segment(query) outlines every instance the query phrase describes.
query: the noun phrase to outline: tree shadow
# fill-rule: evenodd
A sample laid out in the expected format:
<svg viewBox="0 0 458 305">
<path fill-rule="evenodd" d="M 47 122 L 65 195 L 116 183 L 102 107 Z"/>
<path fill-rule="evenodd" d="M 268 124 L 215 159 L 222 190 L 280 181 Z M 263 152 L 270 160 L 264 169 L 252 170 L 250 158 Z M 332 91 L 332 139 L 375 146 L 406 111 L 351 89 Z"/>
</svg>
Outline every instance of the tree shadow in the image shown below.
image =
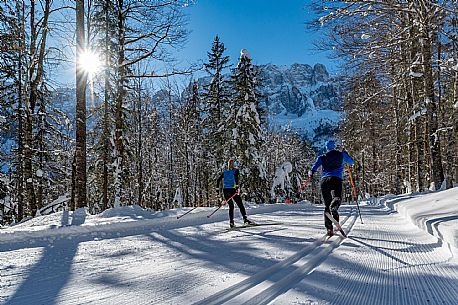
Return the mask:
<svg viewBox="0 0 458 305">
<path fill-rule="evenodd" d="M 68 283 L 71 276 L 71 271 L 74 258 L 78 249 L 79 241 L 66 238 L 58 238 L 55 242 L 44 245 L 44 250 L 38 262 L 28 271 L 26 279 L 19 286 L 11 297 L 6 301 L 5 305 L 41 304 L 45 305 L 57 304 L 58 297 L 61 290 Z M 76 210 L 72 219 L 72 225 L 78 226 L 84 224 L 86 215 L 84 210 L 80 211 Z M 42 277 L 49 269 L 57 271 L 50 277 Z"/>
<path fill-rule="evenodd" d="M 421 273 L 421 278 L 409 271 L 395 270 L 369 269 L 363 266 L 356 261 L 349 260 L 348 261 L 334 255 L 328 265 L 346 267 L 337 273 L 332 273 L 323 268 L 318 269 L 307 277 L 296 283 L 295 287 L 290 287 L 305 299 L 316 298 L 320 303 L 346 305 L 360 305 L 415 304 L 442 304 L 455 305 L 458 298 L 458 287 L 456 283 L 456 273 L 447 275 L 442 273 L 432 274 Z"/>
</svg>

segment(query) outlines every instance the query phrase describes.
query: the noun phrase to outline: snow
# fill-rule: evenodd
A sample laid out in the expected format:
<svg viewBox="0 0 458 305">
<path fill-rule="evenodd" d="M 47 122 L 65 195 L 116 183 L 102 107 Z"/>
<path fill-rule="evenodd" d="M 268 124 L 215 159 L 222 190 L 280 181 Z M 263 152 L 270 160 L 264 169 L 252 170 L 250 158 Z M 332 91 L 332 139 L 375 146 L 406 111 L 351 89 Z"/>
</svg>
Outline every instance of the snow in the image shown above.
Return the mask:
<svg viewBox="0 0 458 305">
<path fill-rule="evenodd" d="M 422 108 L 420 111 L 416 111 L 414 114 L 409 117 L 408 121 L 411 122 L 415 121 L 418 118 L 427 113 L 427 109 L 426 108 Z"/>
<path fill-rule="evenodd" d="M 409 76 L 413 77 L 414 78 L 418 78 L 423 77 L 423 73 L 420 73 L 411 71 L 409 74 Z"/>
<path fill-rule="evenodd" d="M 420 196 L 417 198 L 402 201 L 393 205 L 396 210 L 403 215 L 411 220 L 415 224 L 424 230 L 437 237 L 444 242 L 458 249 L 458 188 L 451 189 L 426 195 Z M 393 200 L 399 200 L 399 197 L 391 200 L 387 200 L 387 205 Z"/>
<path fill-rule="evenodd" d="M 331 126 L 337 126 L 341 120 L 343 115 L 341 112 L 330 110 L 312 110 L 305 112 L 302 116 L 298 116 L 295 114 L 289 113 L 285 111 L 278 115 L 269 118 L 272 125 L 277 126 L 290 128 L 309 139 L 313 139 L 316 135 L 315 131 L 320 127 L 328 125 Z M 323 147 L 326 140 L 325 138 L 321 141 L 314 141 L 313 144 L 316 147 Z"/>
<path fill-rule="evenodd" d="M 39 169 L 36 171 L 36 176 L 41 178 L 41 176 L 42 178 L 44 174 L 43 170 Z"/>
<path fill-rule="evenodd" d="M 413 194 L 372 198 L 361 203 L 362 225 L 354 205 L 342 205 L 340 222 L 350 238 L 345 239 L 335 236 L 324 242 L 323 206 L 305 203 L 290 205 L 285 204 L 257 205 L 246 204 L 249 217 L 256 222 L 272 224 L 227 232 L 227 206 L 210 218 L 206 218 L 215 208 L 198 208 L 179 220 L 175 217 L 191 209 L 185 208 L 162 212 L 151 212 L 137 206 L 113 208 L 98 215 L 88 215 L 85 209 L 37 217 L 23 223 L 0 230 L 0 304 L 260 304 L 377 304 L 455 304 L 458 297 L 458 263 L 456 250 L 458 227 L 458 188 L 427 194 Z M 236 222 L 241 223 L 241 216 L 236 208 Z"/>
<path fill-rule="evenodd" d="M 242 49 L 240 53 L 240 58 L 244 58 L 251 59 L 251 56 L 248 50 L 246 49 Z"/>
<path fill-rule="evenodd" d="M 173 200 L 174 204 L 175 202 L 177 203 L 179 207 L 181 207 L 183 203 L 183 197 L 181 188 L 178 187 L 176 190 L 175 195 Z"/>
<path fill-rule="evenodd" d="M 293 167 L 291 163 L 287 161 L 280 166 L 276 169 L 275 177 L 274 177 L 271 190 L 270 193 L 272 198 L 275 198 L 276 192 L 275 194 L 275 189 L 279 186 L 280 190 L 285 191 L 285 182 L 290 182 L 290 178 L 289 175 L 292 171 Z"/>
</svg>

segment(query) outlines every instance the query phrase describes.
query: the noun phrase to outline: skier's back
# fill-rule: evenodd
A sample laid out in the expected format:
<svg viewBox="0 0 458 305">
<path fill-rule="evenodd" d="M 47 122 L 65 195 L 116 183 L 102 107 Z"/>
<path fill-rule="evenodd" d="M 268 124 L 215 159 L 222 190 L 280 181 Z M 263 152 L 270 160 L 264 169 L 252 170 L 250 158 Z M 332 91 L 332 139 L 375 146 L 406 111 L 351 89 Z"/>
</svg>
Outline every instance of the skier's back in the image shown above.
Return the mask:
<svg viewBox="0 0 458 305">
<path fill-rule="evenodd" d="M 239 177 L 238 162 L 232 159 L 228 161 L 227 169 L 218 177 L 217 183 L 218 191 L 222 179 L 223 181 L 223 191 L 224 197 L 228 204 L 229 208 L 230 227 L 234 227 L 234 205 L 233 200 L 239 208 L 243 218 L 245 224 L 254 224 L 247 217 L 245 208 L 239 194 Z"/>
<path fill-rule="evenodd" d="M 340 207 L 342 194 L 342 184 L 344 164 L 346 163 L 351 165 L 355 162 L 346 151 L 340 151 L 336 150 L 336 142 L 330 139 L 326 144 L 326 153 L 318 157 L 309 174 L 310 179 L 320 166 L 322 167 L 321 186 L 321 190 L 325 206 L 325 213 L 330 213 L 335 220 L 339 221 L 338 207 Z M 330 219 L 324 215 L 325 225 L 328 235 L 333 235 L 332 223 Z"/>
</svg>

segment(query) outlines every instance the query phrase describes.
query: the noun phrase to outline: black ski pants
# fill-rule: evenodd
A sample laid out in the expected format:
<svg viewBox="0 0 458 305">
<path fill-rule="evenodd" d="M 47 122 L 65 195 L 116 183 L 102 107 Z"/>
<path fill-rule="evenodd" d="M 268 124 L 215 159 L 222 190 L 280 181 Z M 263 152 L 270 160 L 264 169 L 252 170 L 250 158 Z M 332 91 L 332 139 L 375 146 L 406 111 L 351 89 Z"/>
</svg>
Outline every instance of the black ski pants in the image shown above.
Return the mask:
<svg viewBox="0 0 458 305">
<path fill-rule="evenodd" d="M 241 198 L 240 195 L 236 194 L 232 199 L 227 202 L 229 206 L 229 217 L 231 222 L 235 221 L 234 220 L 234 200 L 237 205 L 244 219 L 245 217 L 246 219 L 246 211 Z M 227 200 L 237 193 L 237 190 L 233 188 L 224 188 L 223 191 L 224 196 L 225 200 Z"/>
<path fill-rule="evenodd" d="M 338 210 L 340 206 L 341 202 L 342 192 L 342 180 L 338 177 L 326 177 L 321 180 L 321 191 L 325 206 L 325 213 L 328 212 L 333 216 L 335 220 L 339 221 L 339 217 Z M 332 229 L 333 224 L 331 220 L 330 220 L 324 214 L 325 226 L 328 229 Z"/>
</svg>

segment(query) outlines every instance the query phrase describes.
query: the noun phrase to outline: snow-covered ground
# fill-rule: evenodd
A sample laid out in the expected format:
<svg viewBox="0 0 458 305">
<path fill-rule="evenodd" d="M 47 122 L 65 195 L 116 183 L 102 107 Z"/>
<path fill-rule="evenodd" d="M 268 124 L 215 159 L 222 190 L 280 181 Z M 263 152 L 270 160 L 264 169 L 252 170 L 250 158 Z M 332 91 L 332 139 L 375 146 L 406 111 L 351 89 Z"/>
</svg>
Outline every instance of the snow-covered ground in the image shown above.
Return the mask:
<svg viewBox="0 0 458 305">
<path fill-rule="evenodd" d="M 186 209 L 152 214 L 137 207 L 125 207 L 107 211 L 100 215 L 90 216 L 80 209 L 75 214 L 62 212 L 37 218 L 0 231 L 0 304 L 9 304 L 268 304 L 458 304 L 458 261 L 456 257 L 457 213 L 458 188 L 450 190 L 424 195 L 389 196 L 362 204 L 363 225 L 358 217 L 355 205 L 341 206 L 341 222 L 349 236 L 346 240 L 336 236 L 324 241 L 323 207 L 305 203 L 294 205 L 283 204 L 252 206 L 247 210 L 252 220 L 270 225 L 253 227 L 227 232 L 227 210 L 223 209 L 210 218 L 206 217 L 212 208 L 201 208 L 177 220 Z"/>
</svg>

